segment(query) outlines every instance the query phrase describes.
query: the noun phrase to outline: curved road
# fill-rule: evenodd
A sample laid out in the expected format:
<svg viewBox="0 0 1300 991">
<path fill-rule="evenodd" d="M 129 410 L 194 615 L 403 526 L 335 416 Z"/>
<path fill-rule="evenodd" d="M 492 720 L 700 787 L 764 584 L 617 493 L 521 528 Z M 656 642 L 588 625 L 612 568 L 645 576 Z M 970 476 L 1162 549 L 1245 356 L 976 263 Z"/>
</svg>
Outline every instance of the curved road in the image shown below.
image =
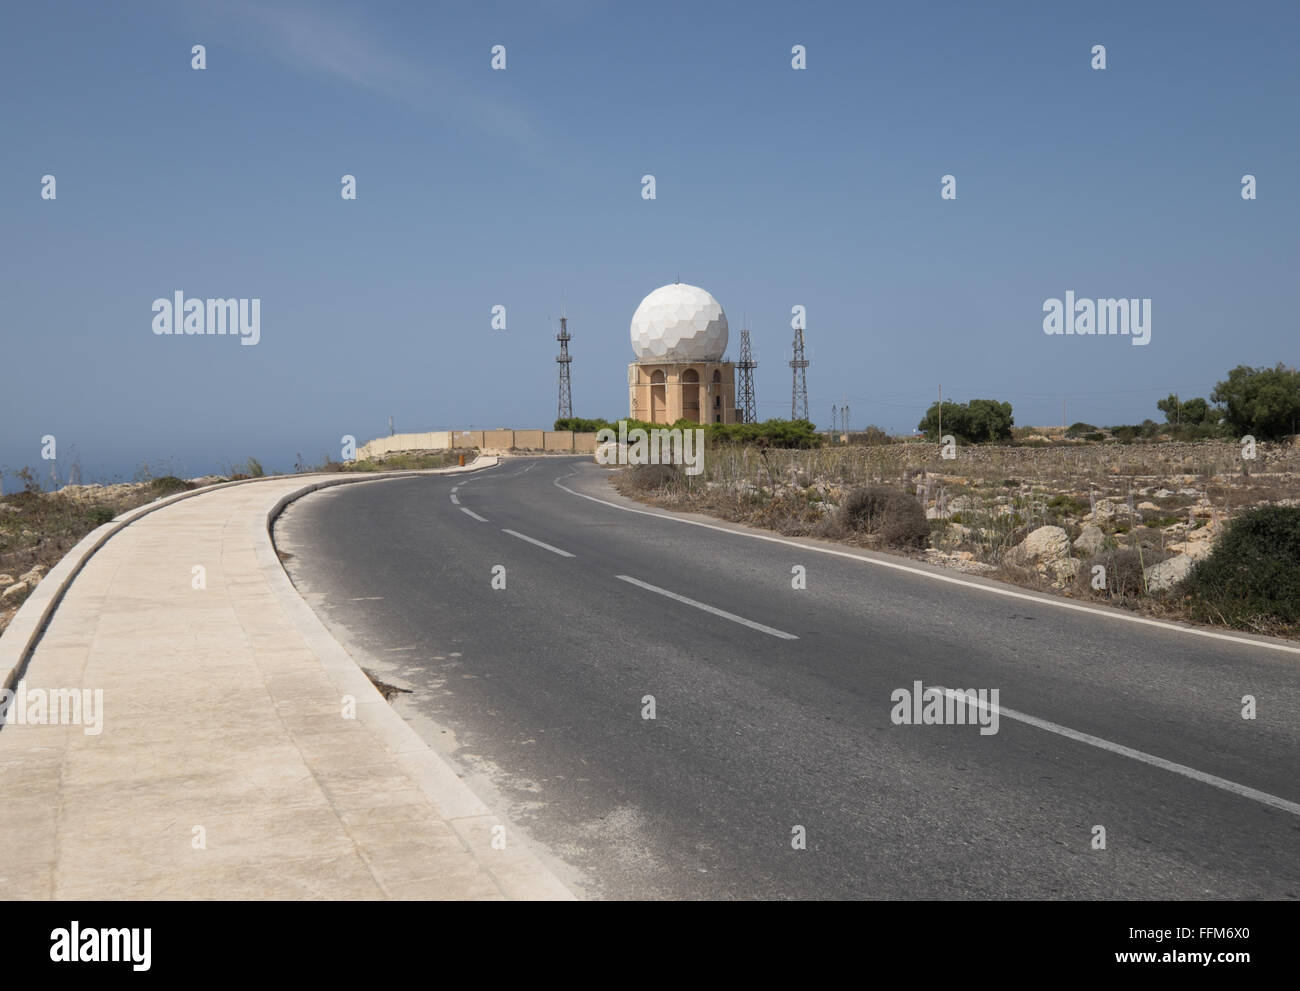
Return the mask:
<svg viewBox="0 0 1300 991">
<path fill-rule="evenodd" d="M 589 898 L 1017 898 L 1300 899 L 1300 652 L 1187 633 L 986 589 L 1005 587 L 902 561 L 795 541 L 668 519 L 617 496 L 590 458 L 512 459 L 476 475 L 339 486 L 292 504 L 275 529 L 293 581 L 337 636 L 380 678 L 412 690 L 394 704 L 497 811 L 563 865 L 562 876 Z M 972 725 L 896 725 L 892 693 L 915 684 L 1000 691 L 997 733 Z M 792 588 L 794 567 L 806 568 L 806 589 Z M 1255 697 L 1256 719 L 1241 716 L 1247 695 Z M 504 567 L 505 589 L 492 587 L 497 565 Z M 652 695 L 655 719 L 642 718 Z"/>
</svg>

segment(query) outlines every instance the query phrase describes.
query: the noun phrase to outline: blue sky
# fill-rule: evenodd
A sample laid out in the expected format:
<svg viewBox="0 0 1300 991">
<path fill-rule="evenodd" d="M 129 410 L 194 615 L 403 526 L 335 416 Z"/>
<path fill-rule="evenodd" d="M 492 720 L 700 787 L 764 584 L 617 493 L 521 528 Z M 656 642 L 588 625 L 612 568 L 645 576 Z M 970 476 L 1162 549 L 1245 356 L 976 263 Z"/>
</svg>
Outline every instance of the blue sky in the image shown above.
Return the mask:
<svg viewBox="0 0 1300 991">
<path fill-rule="evenodd" d="M 677 278 L 710 290 L 730 316 L 733 360 L 746 316 L 760 361 L 756 382 L 762 416 L 790 415 L 790 307 L 806 306 L 811 415 L 821 424 L 847 396 L 854 425 L 911 431 L 942 383 L 945 397 L 1010 400 L 1019 424 L 1070 422 L 1123 423 L 1161 417 L 1153 403 L 1168 392 L 1204 396 L 1232 365 L 1297 361 L 1298 4 L 1288 3 L 745 4 L 552 2 L 449 4 L 376 3 L 64 3 L 8 5 L 0 34 L 0 267 L 6 316 L 0 385 L 0 466 L 40 465 L 41 436 L 56 436 L 62 478 L 74 453 L 86 478 L 130 477 L 143 459 L 197 475 L 252 456 L 279 470 L 385 432 L 391 414 L 399 430 L 549 425 L 556 413 L 555 318 L 563 302 L 569 317 L 575 414 L 625 416 L 629 318 L 646 293 Z M 1152 298 L 1152 342 L 1042 334 L 1043 301 L 1066 294 Z M 153 335 L 151 302 L 179 290 L 191 297 L 260 297 L 261 341 Z M 941 175 L 957 177 L 957 200 L 940 200 Z M 508 330 L 490 329 L 493 305 L 507 306 Z M 1257 176 L 1258 200 L 1240 198 L 1244 173 Z M 357 200 L 340 199 L 343 174 L 357 177 Z M 792 45 L 807 46 L 807 70 L 791 69 Z M 207 69 L 190 69 L 192 45 L 206 45 Z M 506 45 L 507 70 L 489 68 L 494 44 Z M 1092 45 L 1106 45 L 1107 69 L 1090 68 Z M 40 198 L 42 175 L 56 176 L 57 199 Z M 655 175 L 657 199 L 642 200 L 640 178 Z"/>
</svg>

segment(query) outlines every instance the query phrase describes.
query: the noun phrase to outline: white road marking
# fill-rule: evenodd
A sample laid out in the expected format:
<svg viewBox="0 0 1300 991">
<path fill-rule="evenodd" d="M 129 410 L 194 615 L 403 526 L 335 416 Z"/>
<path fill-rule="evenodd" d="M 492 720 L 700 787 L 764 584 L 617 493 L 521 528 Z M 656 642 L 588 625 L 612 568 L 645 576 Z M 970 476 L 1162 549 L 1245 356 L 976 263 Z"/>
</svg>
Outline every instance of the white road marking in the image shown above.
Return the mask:
<svg viewBox="0 0 1300 991">
<path fill-rule="evenodd" d="M 371 597 L 360 597 L 350 598 L 349 601 L 378 601 L 383 599 L 383 597 L 377 596 Z"/>
<path fill-rule="evenodd" d="M 1277 808 L 1295 815 L 1300 815 L 1300 803 L 1293 802 L 1184 765 L 1180 764 L 1042 719 L 1000 706 L 995 707 L 977 698 L 971 699 L 963 693 L 950 689 L 943 689 L 944 694 L 986 711 L 995 708 L 999 715 L 1080 742 L 1154 766 L 1243 797 Z"/>
<path fill-rule="evenodd" d="M 457 492 L 460 486 L 458 484 L 457 486 L 453 486 L 450 491 L 453 494 Z"/>
<path fill-rule="evenodd" d="M 388 648 L 387 650 L 390 652 L 406 651 L 415 650 L 419 648 L 416 646 L 405 646 L 407 647 Z"/>
<path fill-rule="evenodd" d="M 702 610 L 778 638 L 789 640 L 798 640 L 797 636 L 750 620 L 737 615 L 650 584 L 626 575 L 617 575 L 618 579 L 647 590 Z"/>
<path fill-rule="evenodd" d="M 576 556 L 569 552 L 565 551 L 536 539 L 509 529 L 503 529 L 503 532 L 540 547 L 564 557 L 571 558 Z"/>
<path fill-rule="evenodd" d="M 1252 639 L 1130 615 L 1124 612 L 1101 609 L 1064 600 L 1045 598 L 1011 589 L 977 583 L 948 575 L 936 573 L 897 562 L 867 557 L 849 552 L 800 543 L 779 537 L 746 532 L 708 523 L 623 506 L 576 491 L 561 484 L 558 477 L 553 484 L 570 494 L 629 513 L 649 516 L 682 524 L 701 527 L 737 536 L 794 547 L 801 551 L 827 554 L 917 575 L 936 581 L 963 586 L 991 594 L 1031 601 L 1039 605 L 1087 613 L 1112 620 L 1141 624 L 1185 634 L 1296 654 L 1300 654 L 1300 647 Z"/>
<path fill-rule="evenodd" d="M 488 522 L 487 519 L 465 507 L 461 506 L 461 511 L 481 522 Z"/>
<path fill-rule="evenodd" d="M 454 504 L 459 506 L 459 500 L 456 494 L 453 492 L 450 496 L 450 501 Z"/>
</svg>

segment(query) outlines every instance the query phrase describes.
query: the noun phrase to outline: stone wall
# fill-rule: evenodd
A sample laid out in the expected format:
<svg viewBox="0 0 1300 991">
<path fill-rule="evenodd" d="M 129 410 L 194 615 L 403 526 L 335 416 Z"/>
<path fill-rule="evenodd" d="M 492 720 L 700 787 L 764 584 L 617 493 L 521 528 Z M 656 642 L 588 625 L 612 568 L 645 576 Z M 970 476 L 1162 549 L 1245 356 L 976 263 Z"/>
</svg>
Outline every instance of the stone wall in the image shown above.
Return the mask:
<svg viewBox="0 0 1300 991">
<path fill-rule="evenodd" d="M 595 445 L 595 433 L 576 433 L 572 431 L 516 430 L 456 430 L 431 432 L 398 434 L 372 439 L 357 449 L 357 459 L 362 460 L 403 452 L 473 448 L 506 451 L 510 450 L 585 453 L 594 453 Z"/>
</svg>

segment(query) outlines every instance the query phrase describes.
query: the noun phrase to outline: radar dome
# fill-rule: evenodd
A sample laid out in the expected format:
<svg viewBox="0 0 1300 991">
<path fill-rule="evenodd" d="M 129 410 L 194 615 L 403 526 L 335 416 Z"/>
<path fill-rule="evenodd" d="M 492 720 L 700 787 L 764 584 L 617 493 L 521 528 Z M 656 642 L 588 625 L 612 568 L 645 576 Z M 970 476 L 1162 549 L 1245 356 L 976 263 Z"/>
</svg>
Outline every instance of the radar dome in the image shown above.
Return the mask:
<svg viewBox="0 0 1300 991">
<path fill-rule="evenodd" d="M 710 293 L 696 286 L 677 283 L 656 289 L 643 299 L 634 314 L 631 323 L 631 339 L 636 359 L 641 362 L 699 362 L 720 360 L 725 352 L 729 337 L 728 322 L 722 307 Z"/>
</svg>

